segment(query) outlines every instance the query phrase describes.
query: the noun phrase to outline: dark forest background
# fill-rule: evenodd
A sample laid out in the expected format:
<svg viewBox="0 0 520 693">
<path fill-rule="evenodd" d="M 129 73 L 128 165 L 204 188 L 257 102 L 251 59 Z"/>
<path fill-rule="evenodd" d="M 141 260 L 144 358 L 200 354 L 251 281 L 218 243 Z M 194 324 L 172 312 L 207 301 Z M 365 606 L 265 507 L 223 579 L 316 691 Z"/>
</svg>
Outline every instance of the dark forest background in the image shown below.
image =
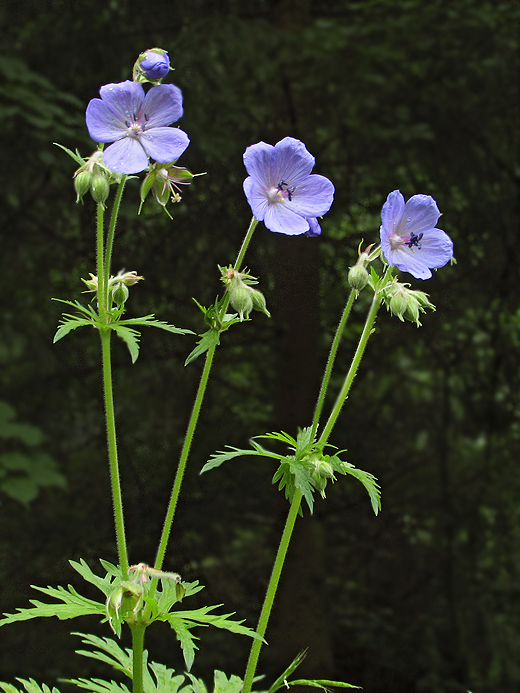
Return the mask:
<svg viewBox="0 0 520 693">
<path fill-rule="evenodd" d="M 330 340 L 347 295 L 346 270 L 355 261 L 358 243 L 377 241 L 381 206 L 391 190 L 433 195 L 443 213 L 440 225 L 454 240 L 457 263 L 424 282 L 402 277 L 430 295 L 438 311 L 423 317 L 423 328 L 401 323 L 384 312 L 332 439 L 353 464 L 378 476 L 382 489 L 383 512 L 375 519 L 362 487 L 342 478 L 299 524 L 260 665 L 270 683 L 304 646 L 310 649 L 300 674 L 346 680 L 371 693 L 517 693 L 520 686 L 520 445 L 519 54 L 520 4 L 514 0 L 255 0 L 157 0 L 145 3 L 132 0 L 3 0 L 0 7 L 1 305 L 0 374 L 0 610 L 11 611 L 35 596 L 29 586 L 68 583 L 89 594 L 68 564 L 68 559 L 116 560 L 102 414 L 98 339 L 81 329 L 53 347 L 52 339 L 62 309 L 51 298 L 81 298 L 81 279 L 94 269 L 94 205 L 76 205 L 71 177 L 76 166 L 53 142 L 90 154 L 94 148 L 84 125 L 84 108 L 102 84 L 127 79 L 138 52 L 155 45 L 168 49 L 175 69 L 170 80 L 183 89 L 185 114 L 179 124 L 192 140 L 180 163 L 207 175 L 196 179 L 174 211 L 173 223 L 151 206 L 137 219 L 139 181 L 129 182 L 116 241 L 114 269 L 135 270 L 147 279 L 132 291 L 127 310 L 134 316 L 155 312 L 157 317 L 200 332 L 204 326 L 191 298 L 209 304 L 221 288 L 217 266 L 233 262 L 251 215 L 242 191 L 244 148 L 260 139 L 273 144 L 287 134 L 303 140 L 318 162 L 315 170 L 334 181 L 337 196 L 318 239 L 280 237 L 259 226 L 245 262 L 264 289 L 272 319 L 259 314 L 224 337 L 201 418 L 165 567 L 206 585 L 205 602 L 222 603 L 254 627 L 288 505 L 271 484 L 272 467 L 246 459 L 199 477 L 198 472 L 211 453 L 265 431 L 295 429 L 309 423 Z M 151 331 L 143 334 L 141 356 L 134 366 L 121 342 L 114 345 L 116 401 L 131 562 L 153 562 L 169 490 L 202 362 L 182 366 L 194 340 Z M 60 675 L 112 675 L 104 667 L 72 654 L 80 643 L 68 635 L 71 624 L 51 619 L 1 629 L 0 678 L 33 677 L 52 686 Z M 245 638 L 204 630 L 193 672 L 210 683 L 214 667 L 242 676 L 249 645 Z M 149 629 L 150 657 L 183 671 L 181 653 L 169 628 Z M 338 374 L 346 369 L 363 321 L 365 303 L 361 298 L 339 354 Z M 108 628 L 88 620 L 71 628 L 108 635 Z"/>
</svg>

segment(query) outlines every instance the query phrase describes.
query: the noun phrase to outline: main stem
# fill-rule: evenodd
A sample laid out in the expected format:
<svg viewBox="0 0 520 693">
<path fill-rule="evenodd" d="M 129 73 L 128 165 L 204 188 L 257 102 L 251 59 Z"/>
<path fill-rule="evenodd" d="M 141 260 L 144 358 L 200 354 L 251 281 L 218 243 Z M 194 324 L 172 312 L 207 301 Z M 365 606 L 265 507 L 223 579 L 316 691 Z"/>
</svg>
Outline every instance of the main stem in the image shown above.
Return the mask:
<svg viewBox="0 0 520 693">
<path fill-rule="evenodd" d="M 207 385 L 217 345 L 215 343 L 207 352 L 204 366 L 191 415 L 189 421 L 179 460 L 165 519 L 157 553 L 154 566 L 158 569 L 162 568 L 181 487 L 184 474 L 190 450 Z M 251 221 L 234 264 L 234 270 L 239 271 L 254 231 L 259 221 L 253 217 Z M 225 303 L 223 312 L 224 314 L 228 303 Z"/>
<path fill-rule="evenodd" d="M 132 689 L 133 693 L 143 693 L 143 660 L 144 638 L 146 627 L 145 625 L 140 624 L 131 627 L 132 637 Z"/>
<path fill-rule="evenodd" d="M 319 444 L 326 444 L 349 392 L 366 347 L 369 338 L 371 334 L 374 322 L 382 300 L 378 292 L 375 292 L 356 351 L 342 387 L 332 411 L 318 441 Z"/>
<path fill-rule="evenodd" d="M 269 582 L 256 630 L 259 635 L 264 638 L 278 586 L 281 573 L 291 539 L 302 498 L 301 491 L 295 490 L 281 539 Z M 250 693 L 254 678 L 263 641 L 255 639 L 252 645 L 244 678 L 242 693 Z"/>
<path fill-rule="evenodd" d="M 113 396 L 111 357 L 111 330 L 108 326 L 109 317 L 108 306 L 108 294 L 104 279 L 105 275 L 104 222 L 104 208 L 102 204 L 98 204 L 97 213 L 97 266 L 98 288 L 98 303 L 100 320 L 107 327 L 100 327 L 100 332 L 102 356 L 102 371 L 109 465 L 115 523 L 116 538 L 119 561 L 124 579 L 128 578 L 128 563 L 119 470 Z M 115 229 L 115 219 L 113 225 Z"/>
<path fill-rule="evenodd" d="M 118 187 L 114 201 L 108 231 L 105 254 L 105 269 L 103 277 L 104 290 L 106 295 L 108 295 L 108 285 L 110 274 L 112 253 L 115 234 L 115 230 L 120 206 L 123 194 L 127 176 L 123 175 Z"/>
</svg>

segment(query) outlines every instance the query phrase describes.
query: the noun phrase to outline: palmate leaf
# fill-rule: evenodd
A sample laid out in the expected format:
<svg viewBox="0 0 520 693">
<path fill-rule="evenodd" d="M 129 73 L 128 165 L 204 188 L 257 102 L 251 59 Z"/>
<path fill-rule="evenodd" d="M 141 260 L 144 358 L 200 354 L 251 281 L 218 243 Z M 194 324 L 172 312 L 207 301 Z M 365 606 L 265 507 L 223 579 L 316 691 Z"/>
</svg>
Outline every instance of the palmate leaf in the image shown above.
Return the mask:
<svg viewBox="0 0 520 693">
<path fill-rule="evenodd" d="M 96 323 L 89 319 L 76 316 L 69 314 L 63 314 L 63 316 L 53 339 L 53 343 L 57 342 L 73 330 L 83 326 L 96 326 Z"/>
<path fill-rule="evenodd" d="M 128 648 L 123 650 L 116 641 L 109 638 L 100 638 L 90 634 L 74 633 L 82 638 L 84 644 L 93 648 L 93 650 L 77 650 L 76 653 L 86 657 L 98 660 L 111 666 L 131 679 L 132 675 L 132 651 Z M 148 653 L 145 649 L 143 653 L 143 678 L 144 690 L 148 693 L 176 693 L 185 682 L 185 675 L 179 674 L 162 664 L 154 662 L 148 662 Z M 120 684 L 114 684 L 119 688 L 113 688 L 114 682 L 95 679 L 95 688 L 88 688 L 89 681 L 85 679 L 73 679 L 66 681 L 84 688 L 102 693 L 113 691 L 119 693 L 128 689 Z"/>
<path fill-rule="evenodd" d="M 260 456 L 278 460 L 284 460 L 283 456 L 271 452 L 265 449 L 252 439 L 251 442 L 253 449 L 239 449 L 228 445 L 229 451 L 221 451 L 214 453 L 201 469 L 201 474 L 211 469 L 218 467 L 225 462 L 237 457 L 246 456 Z M 256 436 L 259 438 L 268 436 Z"/>
<path fill-rule="evenodd" d="M 353 476 L 360 481 L 367 491 L 369 495 L 374 514 L 377 516 L 381 508 L 381 497 L 380 488 L 375 477 L 371 474 L 362 470 L 356 468 L 348 463 L 344 462 L 342 464 L 344 471 L 344 473 Z"/>
<path fill-rule="evenodd" d="M 16 680 L 22 684 L 26 692 L 27 693 L 60 693 L 58 689 L 54 687 L 52 689 L 44 684 L 38 684 L 32 679 L 28 679 L 16 678 Z M 21 690 L 12 684 L 0 682 L 0 689 L 7 693 L 20 693 Z"/>
<path fill-rule="evenodd" d="M 195 642 L 198 638 L 191 633 L 191 629 L 197 626 L 211 626 L 226 630 L 238 634 L 246 635 L 255 639 L 264 640 L 254 630 L 242 625 L 243 621 L 234 621 L 229 618 L 234 613 L 224 614 L 215 614 L 209 613 L 221 605 L 210 606 L 202 607 L 198 609 L 189 611 L 176 611 L 169 613 L 159 615 L 157 620 L 167 621 L 175 632 L 180 642 L 184 657 L 187 669 L 191 668 L 197 647 Z"/>
<path fill-rule="evenodd" d="M 124 684 L 113 681 L 107 681 L 100 679 L 86 679 L 82 678 L 80 679 L 68 679 L 64 682 L 75 684 L 77 686 L 93 693 L 130 693 L 130 689 Z"/>
<path fill-rule="evenodd" d="M 125 343 L 131 355 L 132 363 L 135 363 L 139 354 L 139 345 L 140 333 L 136 330 L 117 323 L 113 323 L 112 328 L 116 333 Z"/>
<path fill-rule="evenodd" d="M 35 589 L 56 600 L 56 603 L 45 603 L 38 600 L 29 600 L 33 607 L 21 608 L 17 609 L 17 613 L 13 614 L 4 614 L 4 618 L 0 619 L 0 626 L 19 621 L 23 621 L 41 617 L 49 617 L 54 616 L 61 620 L 71 619 L 80 616 L 98 614 L 105 616 L 105 605 L 86 598 L 76 592 L 77 591 L 69 584 L 66 589 L 61 586 L 56 588 L 50 587 L 42 588 L 44 587 L 31 586 Z"/>
<path fill-rule="evenodd" d="M 88 564 L 81 558 L 79 562 L 71 560 L 69 562 L 73 569 L 77 572 L 88 582 L 95 586 L 107 597 L 111 594 L 114 588 L 114 582 L 117 580 L 122 580 L 122 574 L 120 569 L 112 564 L 101 559 L 100 562 L 107 572 L 106 576 L 102 578 L 93 573 Z"/>
<path fill-rule="evenodd" d="M 206 352 L 211 348 L 218 345 L 220 342 L 220 332 L 215 328 L 210 328 L 209 330 L 202 334 L 195 348 L 190 353 L 186 359 L 184 365 L 187 365 Z"/>
</svg>

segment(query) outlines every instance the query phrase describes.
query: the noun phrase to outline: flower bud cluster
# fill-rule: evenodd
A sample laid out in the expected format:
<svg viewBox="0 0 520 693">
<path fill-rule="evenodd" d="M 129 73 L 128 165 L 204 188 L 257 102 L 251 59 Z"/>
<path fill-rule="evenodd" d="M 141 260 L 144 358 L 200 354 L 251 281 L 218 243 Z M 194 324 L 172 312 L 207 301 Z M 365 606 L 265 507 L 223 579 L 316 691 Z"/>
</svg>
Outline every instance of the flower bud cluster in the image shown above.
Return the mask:
<svg viewBox="0 0 520 693">
<path fill-rule="evenodd" d="M 113 303 L 120 307 L 126 302 L 129 296 L 129 291 L 128 287 L 135 284 L 144 278 L 133 271 L 126 272 L 121 270 L 116 276 L 110 276 L 108 283 L 108 290 L 111 294 Z M 89 280 L 81 279 L 87 287 L 87 292 L 97 292 L 99 283 L 96 275 L 89 273 L 90 277 Z"/>
<path fill-rule="evenodd" d="M 335 481 L 334 469 L 328 460 L 327 461 L 328 456 L 321 456 L 316 452 L 309 455 L 305 458 L 305 462 L 311 466 L 311 474 L 312 482 L 323 498 L 325 498 L 325 489 L 329 480 Z"/>
<path fill-rule="evenodd" d="M 103 161 L 103 152 L 97 149 L 74 174 L 74 185 L 77 196 L 76 202 L 82 201 L 85 194 L 89 191 L 96 203 L 104 205 L 110 191 L 110 184 L 119 181 L 120 176 L 106 167 Z"/>
<path fill-rule="evenodd" d="M 149 82 L 155 85 L 160 83 L 163 78 L 166 77 L 171 69 L 170 64 L 170 59 L 166 50 L 155 47 L 146 50 L 140 54 L 134 65 L 132 76 L 133 80 L 141 83 L 145 83 Z"/>
<path fill-rule="evenodd" d="M 435 306 L 428 300 L 428 295 L 421 291 L 408 289 L 409 285 L 395 281 L 388 286 L 384 292 L 384 297 L 388 310 L 402 321 L 408 320 L 415 323 L 417 326 L 421 326 L 419 319 L 421 313 L 425 313 L 427 309 L 435 310 Z"/>
<path fill-rule="evenodd" d="M 231 305 L 238 313 L 241 320 L 249 319 L 249 316 L 253 309 L 264 313 L 270 318 L 270 312 L 267 310 L 265 298 L 261 292 L 255 289 L 250 285 L 258 283 L 255 278 L 248 274 L 237 271 L 231 267 L 225 268 L 220 268 L 222 276 L 221 278 L 227 288 Z"/>
</svg>

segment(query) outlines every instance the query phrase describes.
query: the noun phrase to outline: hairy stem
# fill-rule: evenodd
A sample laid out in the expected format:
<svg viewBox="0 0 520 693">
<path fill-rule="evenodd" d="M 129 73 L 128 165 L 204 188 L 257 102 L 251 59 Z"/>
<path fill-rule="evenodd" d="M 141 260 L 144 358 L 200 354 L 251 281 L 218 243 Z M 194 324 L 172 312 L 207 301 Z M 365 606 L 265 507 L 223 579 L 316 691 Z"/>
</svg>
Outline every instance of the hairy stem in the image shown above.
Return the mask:
<svg viewBox="0 0 520 693">
<path fill-rule="evenodd" d="M 279 582 L 280 577 L 300 507 L 302 496 L 300 490 L 295 490 L 288 514 L 271 574 L 264 601 L 256 630 L 259 635 L 264 638 Z M 242 693 L 250 693 L 257 666 L 260 653 L 263 642 L 255 639 L 252 644 L 248 662 L 244 678 Z"/>
<path fill-rule="evenodd" d="M 143 693 L 143 660 L 144 638 L 146 627 L 145 625 L 140 624 L 135 626 L 131 626 L 132 638 L 132 681 L 133 685 L 132 689 L 133 693 Z"/>
<path fill-rule="evenodd" d="M 207 352 L 204 366 L 191 415 L 189 421 L 175 476 L 154 566 L 158 569 L 162 568 L 177 504 L 180 493 L 182 482 L 200 411 L 203 401 L 217 345 L 215 343 Z M 258 221 L 253 216 L 234 264 L 234 270 L 239 271 L 241 265 Z M 224 314 L 228 303 L 225 303 L 223 311 Z"/>
<path fill-rule="evenodd" d="M 119 211 L 127 176 L 123 175 L 118 187 L 114 201 L 108 232 L 105 254 L 105 271 L 103 276 L 104 292 L 108 297 L 108 285 L 110 274 L 112 253 L 116 226 Z M 97 281 L 101 281 L 100 277 Z"/>
<path fill-rule="evenodd" d="M 382 300 L 378 292 L 376 291 L 373 298 L 358 345 L 351 364 L 340 392 L 327 422 L 319 438 L 319 444 L 326 444 L 346 399 L 348 395 L 358 368 L 362 358 L 369 338 L 371 334 L 374 322 Z"/>
<path fill-rule="evenodd" d="M 312 425 L 312 435 L 313 439 L 316 434 L 328 387 L 332 371 L 336 356 L 346 323 L 350 313 L 353 304 L 358 292 L 354 289 L 352 289 L 337 328 L 330 350 L 315 410 Z"/>
</svg>

